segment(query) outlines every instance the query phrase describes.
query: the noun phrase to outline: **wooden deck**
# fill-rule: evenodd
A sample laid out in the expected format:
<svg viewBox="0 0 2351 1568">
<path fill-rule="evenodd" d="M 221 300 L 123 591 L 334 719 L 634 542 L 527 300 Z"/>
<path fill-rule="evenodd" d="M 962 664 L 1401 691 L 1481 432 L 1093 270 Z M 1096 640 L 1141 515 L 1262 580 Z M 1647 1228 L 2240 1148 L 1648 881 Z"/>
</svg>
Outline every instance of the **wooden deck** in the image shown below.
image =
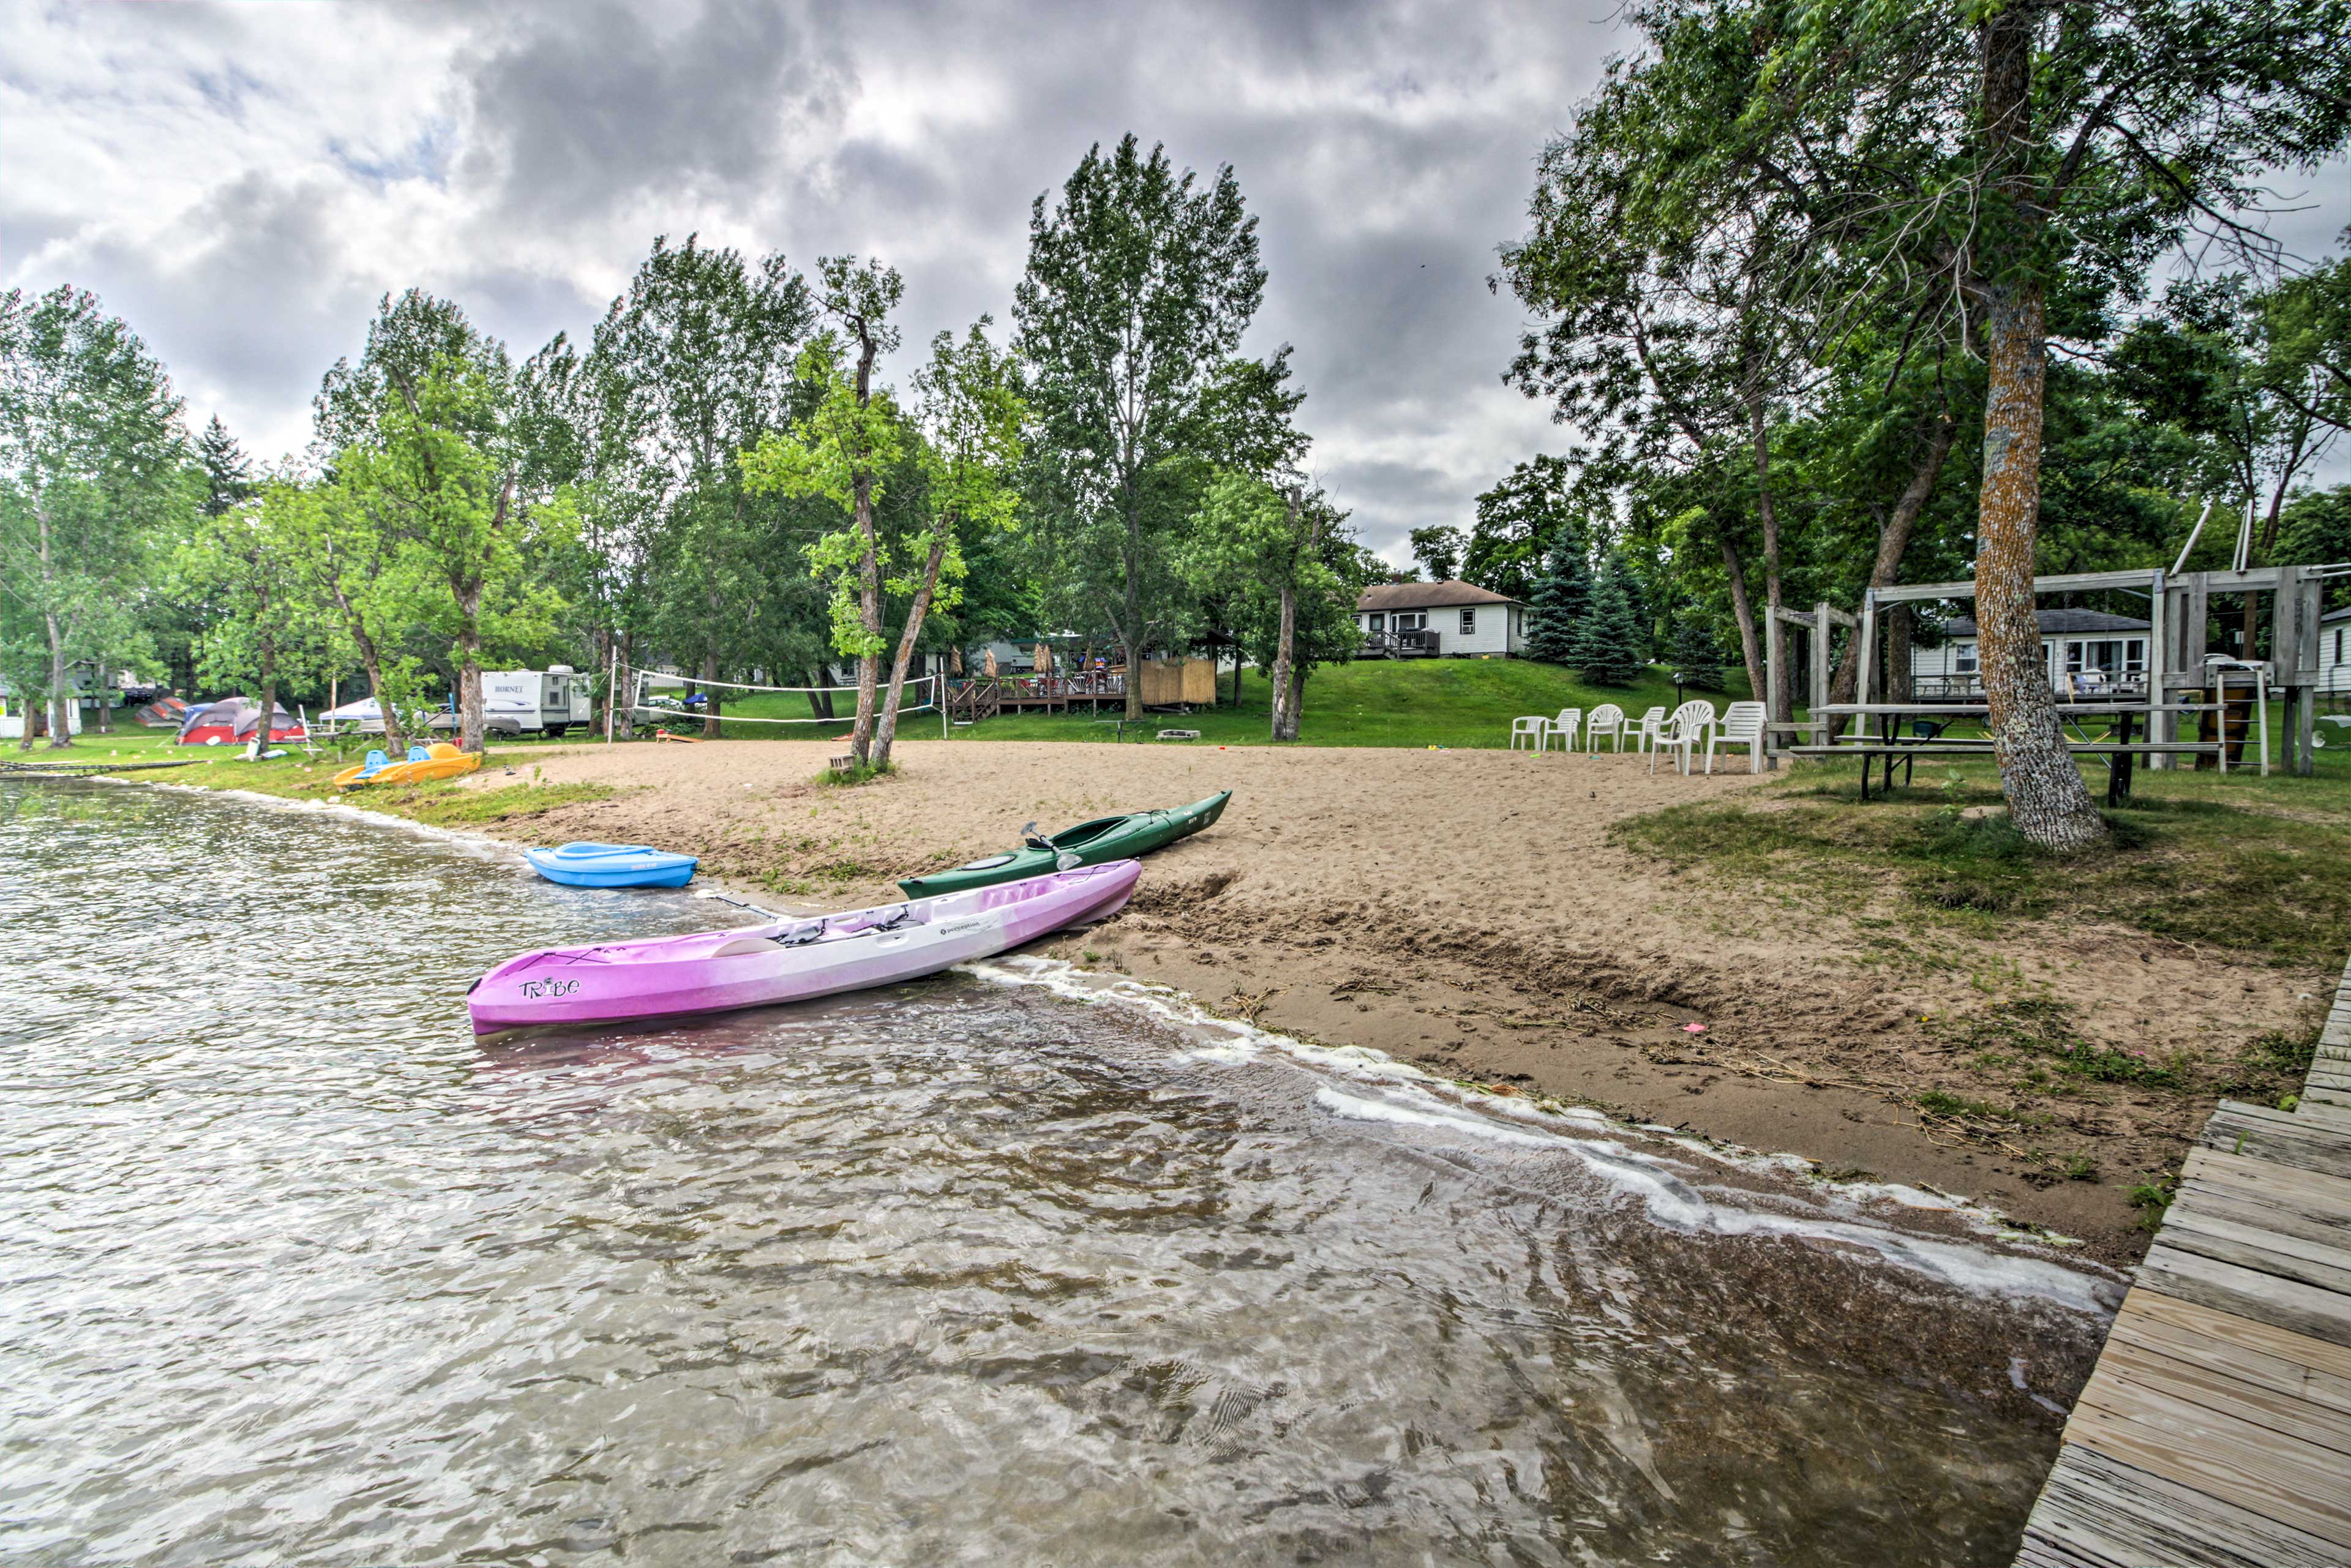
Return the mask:
<svg viewBox="0 0 2351 1568">
<path fill-rule="evenodd" d="M 2293 1113 L 2222 1101 L 2185 1164 L 2178 1193 L 2065 1429 L 2064 1447 L 2028 1522 L 2019 1568 L 2338 1568 L 2351 1562 L 2351 967 L 2346 967 L 2304 1091 Z"/>
</svg>

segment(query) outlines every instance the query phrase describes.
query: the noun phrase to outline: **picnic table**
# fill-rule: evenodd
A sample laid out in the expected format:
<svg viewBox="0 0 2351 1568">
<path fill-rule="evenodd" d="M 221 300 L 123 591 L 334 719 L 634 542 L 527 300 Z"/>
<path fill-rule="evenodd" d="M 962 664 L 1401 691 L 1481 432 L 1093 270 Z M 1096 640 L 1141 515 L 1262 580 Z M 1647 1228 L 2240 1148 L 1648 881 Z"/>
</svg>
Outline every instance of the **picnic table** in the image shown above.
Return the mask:
<svg viewBox="0 0 2351 1568">
<path fill-rule="evenodd" d="M 1963 756 L 1990 754 L 1995 744 L 1990 737 L 1943 737 L 1944 724 L 1930 721 L 1989 716 L 1989 703 L 1915 702 L 1824 704 L 1813 708 L 1811 721 L 1786 727 L 1819 729 L 1829 717 L 1845 716 L 1876 726 L 1876 737 L 1787 747 L 1791 755 L 1818 757 L 1858 757 L 1862 763 L 1862 800 L 1868 800 L 1873 761 L 1884 761 L 1884 791 L 1891 792 L 1894 769 L 1899 763 L 1908 784 L 1917 758 L 1930 755 Z M 2109 758 L 2108 806 L 2118 805 L 2130 795 L 2135 758 L 2141 754 L 2217 752 L 2216 743 L 2132 739 L 2135 717 L 2145 714 L 2201 712 L 2211 705 L 2106 701 L 2070 701 L 2055 705 L 2062 720 L 2105 717 L 2115 721 L 2106 740 L 2093 740 L 2085 736 L 2067 741 L 2069 752 Z M 1910 737 L 1896 734 L 1905 717 L 1917 721 Z"/>
</svg>

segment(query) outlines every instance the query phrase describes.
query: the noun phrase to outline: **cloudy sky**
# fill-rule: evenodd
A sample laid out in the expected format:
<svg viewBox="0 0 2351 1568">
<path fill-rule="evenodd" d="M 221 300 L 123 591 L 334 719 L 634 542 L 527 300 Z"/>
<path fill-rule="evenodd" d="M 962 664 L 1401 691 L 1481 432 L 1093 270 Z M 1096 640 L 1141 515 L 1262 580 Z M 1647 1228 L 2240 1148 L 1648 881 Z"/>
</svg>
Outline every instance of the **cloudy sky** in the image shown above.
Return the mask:
<svg viewBox="0 0 2351 1568">
<path fill-rule="evenodd" d="M 739 0 L 214 4 L 16 0 L 0 7 L 0 283 L 42 289 L 66 280 L 97 289 L 165 359 L 198 423 L 215 411 L 263 457 L 299 448 L 320 372 L 360 347 L 376 298 L 413 284 L 451 297 L 524 354 L 561 329 L 583 337 L 658 234 L 785 255 L 799 267 L 836 252 L 881 256 L 905 273 L 907 342 L 992 311 L 1005 324 L 1033 196 L 1061 182 L 1089 144 L 1132 130 L 1195 168 L 1231 162 L 1259 225 L 1270 282 L 1249 350 L 1291 342 L 1318 472 L 1374 544 L 1401 562 L 1408 527 L 1468 520 L 1473 497 L 1520 459 L 1562 442 L 1543 411 L 1499 384 L 1520 314 L 1485 288 L 1497 245 L 1520 233 L 1535 155 L 1624 42 L 1611 0 L 1207 4 L 778 5 Z M 2340 172 L 2307 184 L 2314 209 L 2284 225 L 2317 250 L 2346 219 Z"/>
</svg>

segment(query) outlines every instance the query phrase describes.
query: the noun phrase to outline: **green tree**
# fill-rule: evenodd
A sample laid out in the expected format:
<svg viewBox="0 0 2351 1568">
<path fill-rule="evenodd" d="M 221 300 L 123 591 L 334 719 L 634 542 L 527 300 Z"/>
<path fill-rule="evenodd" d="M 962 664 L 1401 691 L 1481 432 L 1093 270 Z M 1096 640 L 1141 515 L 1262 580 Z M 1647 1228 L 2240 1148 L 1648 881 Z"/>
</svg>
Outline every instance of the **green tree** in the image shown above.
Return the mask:
<svg viewBox="0 0 2351 1568">
<path fill-rule="evenodd" d="M 2259 206 L 2265 170 L 2311 167 L 2341 147 L 2351 120 L 2351 6 L 2339 0 L 2125 0 L 2095 8 L 2030 0 L 1996 5 L 1841 0 L 1803 9 L 1797 25 L 1754 38 L 1771 63 L 1740 113 L 1740 159 L 1800 196 L 1810 226 L 1808 255 L 1837 263 L 1810 283 L 1833 313 L 1857 298 L 1922 320 L 1961 314 L 1980 335 L 1988 376 L 1977 509 L 1976 607 L 1990 724 L 2013 821 L 2036 846 L 2066 852 L 2103 841 L 2107 831 L 2064 744 L 2042 658 L 2032 582 L 2035 571 L 2049 338 L 2111 294 L 2135 291 L 2150 260 L 2195 230 L 2255 261 L 2270 247 L 2244 215 Z"/>
<path fill-rule="evenodd" d="M 1409 530 L 1408 538 L 1415 559 L 1435 581 L 1458 580 L 1468 541 L 1460 529 L 1449 526 L 1433 525 Z"/>
<path fill-rule="evenodd" d="M 1577 514 L 1569 498 L 1576 477 L 1574 465 L 1562 456 L 1541 455 L 1516 465 L 1508 476 L 1477 498 L 1475 525 L 1463 551 L 1461 575 L 1471 583 L 1523 601 L 1531 600 L 1543 569 L 1546 543 L 1555 538 L 1562 525 Z"/>
<path fill-rule="evenodd" d="M 201 507 L 194 528 L 170 565 L 174 590 L 202 596 L 219 611 L 197 635 L 194 651 L 199 676 L 217 688 L 254 691 L 262 717 L 254 749 L 256 758 L 266 753 L 270 723 L 283 690 L 291 685 L 317 685 L 340 665 L 342 651 L 331 619 L 296 568 L 297 549 L 287 535 L 290 509 L 300 506 L 299 491 L 281 483 L 215 511 Z"/>
<path fill-rule="evenodd" d="M 1586 545 L 1580 523 L 1573 519 L 1561 522 L 1553 534 L 1542 577 L 1537 580 L 1528 618 L 1527 655 L 1541 662 L 1564 664 L 1573 660 L 1577 625 L 1588 612 L 1593 586 Z"/>
<path fill-rule="evenodd" d="M 258 493 L 250 461 L 217 413 L 213 415 L 196 442 L 196 461 L 204 472 L 205 494 L 200 508 L 206 517 L 219 517 Z"/>
<path fill-rule="evenodd" d="M 829 649 L 821 600 L 806 579 L 803 548 L 812 531 L 800 510 L 754 493 L 737 457 L 786 427 L 809 398 L 791 369 L 816 318 L 806 281 L 777 254 L 751 262 L 731 248 L 704 248 L 692 235 L 678 247 L 661 237 L 597 327 L 584 356 L 559 339 L 527 366 L 522 382 L 548 406 L 561 440 L 549 479 L 575 485 L 584 547 L 573 566 L 597 664 L 609 665 L 616 632 L 630 653 L 640 633 L 651 637 L 711 682 L 754 664 L 784 671 L 814 670 L 809 684 L 819 685 Z M 724 697 L 709 686 L 705 734 L 718 735 Z"/>
<path fill-rule="evenodd" d="M 913 422 L 925 482 L 924 526 L 900 547 L 909 559 L 919 553 L 922 564 L 912 574 L 892 578 L 891 591 L 909 598 L 873 747 L 872 767 L 888 768 L 907 673 L 933 605 L 951 610 L 958 601 L 966 570 L 964 541 L 1010 529 L 1019 507 L 1015 477 L 1023 455 L 1020 431 L 1026 410 L 1014 387 L 1013 368 L 985 336 L 991 319 L 983 316 L 959 344 L 944 331 L 933 338 L 931 361 L 915 377 L 918 396 Z"/>
<path fill-rule="evenodd" d="M 415 627 L 434 657 L 445 662 L 457 706 L 459 746 L 477 753 L 485 745 L 481 672 L 486 652 L 503 659 L 551 643 L 563 609 L 559 594 L 532 563 L 578 535 L 571 497 L 534 489 L 534 442 L 541 436 L 506 347 L 478 331 L 454 303 L 413 289 L 382 301 L 360 360 L 331 368 L 314 403 L 319 441 L 331 446 L 329 505 L 317 520 L 347 529 L 376 559 L 382 575 L 367 594 L 380 608 L 376 627 Z"/>
<path fill-rule="evenodd" d="M 1228 461 L 1233 422 L 1218 393 L 1235 384 L 1229 363 L 1263 294 L 1256 232 L 1229 166 L 1203 185 L 1190 170 L 1178 174 L 1160 146 L 1145 153 L 1131 133 L 1110 154 L 1090 148 L 1050 209 L 1044 193 L 1032 205 L 1029 265 L 1015 294 L 1016 350 L 1028 371 L 1024 390 L 1036 424 L 1031 510 L 1047 573 L 1050 609 L 1070 624 L 1103 627 L 1120 642 L 1128 671 L 1128 714 L 1139 717 L 1141 658 L 1182 626 L 1191 595 L 1175 566 L 1209 467 Z"/>
<path fill-rule="evenodd" d="M 1628 686 L 1635 684 L 1645 664 L 1640 627 L 1627 591 L 1621 563 L 1612 558 L 1592 583 L 1586 612 L 1575 622 L 1567 662 L 1590 684 L 1602 686 Z"/>
<path fill-rule="evenodd" d="M 131 624 L 124 610 L 156 539 L 187 504 L 187 444 L 179 421 L 181 406 L 162 368 L 126 324 L 104 314 L 94 294 L 65 286 L 33 299 L 16 289 L 0 296 L 0 601 L 23 604 L 29 632 L 2 638 L 12 685 L 47 698 L 52 747 L 70 746 L 71 664 L 86 658 L 95 665 L 101 689 Z M 22 745 L 29 749 L 34 727 L 27 712 Z"/>
<path fill-rule="evenodd" d="M 887 648 L 883 612 L 883 544 L 875 521 L 886 472 L 910 454 L 912 437 L 891 393 L 873 383 L 878 358 L 898 346 L 899 330 L 887 320 L 903 296 L 903 280 L 893 268 L 841 256 L 820 260 L 822 308 L 834 325 L 818 335 L 802 353 L 797 374 L 820 395 L 815 408 L 787 433 L 768 435 L 740 461 L 751 486 L 790 496 L 820 496 L 847 514 L 848 527 L 826 532 L 808 549 L 811 570 L 831 586 L 833 647 L 858 659 L 858 706 L 850 743 L 858 766 L 872 768 L 881 656 Z"/>
<path fill-rule="evenodd" d="M 1304 685 L 1314 665 L 1351 655 L 1360 640 L 1353 612 L 1363 580 L 1348 570 L 1355 554 L 1342 531 L 1345 516 L 1294 478 L 1279 485 L 1252 474 L 1226 470 L 1209 485 L 1185 570 L 1196 583 L 1223 599 L 1233 631 L 1271 682 L 1270 736 L 1276 741 L 1297 740 L 1301 731 Z"/>
<path fill-rule="evenodd" d="M 1701 690 L 1720 690 L 1723 685 L 1719 646 L 1701 615 L 1687 608 L 1675 615 L 1671 659 L 1681 681 Z"/>
</svg>

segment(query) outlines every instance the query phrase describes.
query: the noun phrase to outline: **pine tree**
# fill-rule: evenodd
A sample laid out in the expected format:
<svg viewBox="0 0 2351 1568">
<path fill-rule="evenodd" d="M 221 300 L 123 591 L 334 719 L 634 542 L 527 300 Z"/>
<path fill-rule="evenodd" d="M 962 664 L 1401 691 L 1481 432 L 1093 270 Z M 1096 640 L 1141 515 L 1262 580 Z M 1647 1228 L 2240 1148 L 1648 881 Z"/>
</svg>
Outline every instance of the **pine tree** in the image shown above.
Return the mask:
<svg viewBox="0 0 2351 1568">
<path fill-rule="evenodd" d="M 1588 610 L 1577 624 L 1568 662 L 1591 685 L 1601 686 L 1628 686 L 1635 684 L 1643 666 L 1640 627 L 1627 598 L 1620 567 L 1612 561 L 1591 587 Z"/>
<path fill-rule="evenodd" d="M 1592 580 L 1581 530 L 1571 521 L 1562 525 L 1554 538 L 1543 573 L 1535 585 L 1528 624 L 1528 656 L 1555 664 L 1571 663 L 1578 624 L 1586 615 L 1592 594 Z"/>
<path fill-rule="evenodd" d="M 1676 670 L 1687 685 L 1702 690 L 1721 690 L 1723 684 L 1719 649 L 1708 627 L 1692 612 L 1686 610 L 1677 615 L 1671 655 Z"/>
<path fill-rule="evenodd" d="M 197 444 L 198 458 L 207 478 L 207 494 L 201 509 L 206 517 L 220 517 L 256 493 L 250 462 L 216 413 L 211 419 Z"/>
</svg>

